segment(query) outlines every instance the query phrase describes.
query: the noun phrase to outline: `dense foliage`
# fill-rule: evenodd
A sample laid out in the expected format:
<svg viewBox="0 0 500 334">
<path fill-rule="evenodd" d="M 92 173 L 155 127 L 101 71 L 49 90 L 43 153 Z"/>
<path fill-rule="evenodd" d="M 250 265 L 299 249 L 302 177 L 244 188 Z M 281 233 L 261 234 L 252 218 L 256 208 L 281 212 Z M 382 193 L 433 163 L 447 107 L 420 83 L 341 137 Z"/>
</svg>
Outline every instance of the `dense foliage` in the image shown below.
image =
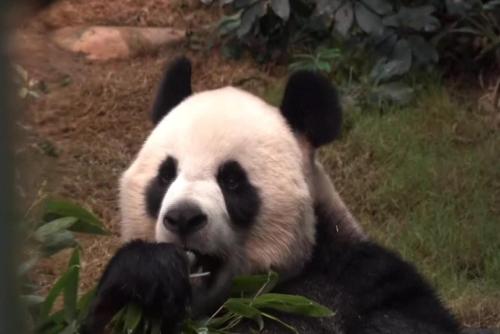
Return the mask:
<svg viewBox="0 0 500 334">
<path fill-rule="evenodd" d="M 23 284 L 21 297 L 26 307 L 27 317 L 31 329 L 36 333 L 76 333 L 90 303 L 93 294 L 91 290 L 82 296 L 79 292 L 80 268 L 80 257 L 81 249 L 75 237 L 75 232 L 96 235 L 104 235 L 108 233 L 98 218 L 81 206 L 62 200 L 49 200 L 44 203 L 43 214 L 43 219 L 39 221 L 25 220 L 23 224 L 27 248 L 25 260 L 18 269 L 18 274 Z M 32 271 L 41 259 L 50 257 L 66 249 L 73 249 L 69 262 L 67 270 L 59 276 L 45 297 L 37 294 L 38 287 L 32 279 Z M 55 306 L 58 298 L 62 298 L 62 307 L 58 309 Z"/>
<path fill-rule="evenodd" d="M 341 44 L 347 49 L 362 49 L 369 53 L 372 64 L 371 75 L 372 79 L 377 82 L 388 80 L 406 73 L 411 69 L 437 63 L 443 56 L 448 59 L 468 57 L 475 60 L 496 60 L 500 55 L 498 51 L 500 44 L 500 0 L 494 0 L 432 0 L 410 1 L 380 0 L 220 0 L 219 4 L 228 7 L 229 14 L 222 19 L 218 26 L 218 32 L 225 42 L 225 51 L 230 55 L 237 55 L 239 48 L 246 47 L 260 60 L 267 60 L 292 47 L 303 47 L 314 49 L 328 41 Z M 213 1 L 201 0 L 206 4 Z"/>
</svg>

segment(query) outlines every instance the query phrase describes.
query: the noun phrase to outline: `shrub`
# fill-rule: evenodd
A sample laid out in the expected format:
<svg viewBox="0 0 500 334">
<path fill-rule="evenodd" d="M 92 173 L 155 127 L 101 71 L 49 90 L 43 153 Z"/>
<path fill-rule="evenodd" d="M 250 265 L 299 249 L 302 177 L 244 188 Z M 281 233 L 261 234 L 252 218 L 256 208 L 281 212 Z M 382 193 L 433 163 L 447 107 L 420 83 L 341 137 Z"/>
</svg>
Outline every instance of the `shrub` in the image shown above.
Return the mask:
<svg viewBox="0 0 500 334">
<path fill-rule="evenodd" d="M 104 235 L 108 233 L 98 218 L 82 207 L 67 201 L 59 200 L 47 200 L 45 204 L 42 221 L 38 223 L 27 220 L 23 222 L 24 232 L 26 236 L 26 244 L 28 249 L 26 259 L 19 267 L 18 274 L 23 283 L 21 297 L 26 307 L 29 324 L 35 333 L 41 334 L 50 333 L 76 333 L 90 303 L 93 294 L 92 290 L 83 295 L 79 295 L 80 259 L 80 248 L 74 233 L 81 233 L 99 235 Z M 67 269 L 56 281 L 46 296 L 39 296 L 35 292 L 38 288 L 30 278 L 30 273 L 40 259 L 50 257 L 67 248 L 73 249 Z M 54 310 L 55 301 L 62 296 L 62 309 Z"/>
<path fill-rule="evenodd" d="M 448 1 L 432 0 L 410 1 L 379 0 L 219 0 L 220 4 L 230 8 L 230 15 L 224 16 L 218 25 L 218 32 L 226 44 L 226 48 L 232 49 L 228 54 L 233 55 L 240 54 L 233 49 L 246 47 L 260 60 L 267 60 L 293 46 L 303 46 L 315 48 L 328 39 L 347 42 L 350 48 L 362 48 L 370 52 L 373 65 L 370 75 L 374 81 L 379 82 L 389 80 L 407 73 L 410 69 L 435 64 L 440 58 L 439 51 L 448 57 L 460 57 L 459 50 L 451 55 L 449 47 L 445 50 L 440 46 L 460 41 L 459 45 L 477 51 L 477 58 L 482 59 L 495 54 L 497 48 L 500 44 L 500 17 L 496 9 L 500 8 L 500 1 L 496 0 L 483 1 L 477 0 Z M 206 4 L 213 1 L 201 0 Z"/>
</svg>

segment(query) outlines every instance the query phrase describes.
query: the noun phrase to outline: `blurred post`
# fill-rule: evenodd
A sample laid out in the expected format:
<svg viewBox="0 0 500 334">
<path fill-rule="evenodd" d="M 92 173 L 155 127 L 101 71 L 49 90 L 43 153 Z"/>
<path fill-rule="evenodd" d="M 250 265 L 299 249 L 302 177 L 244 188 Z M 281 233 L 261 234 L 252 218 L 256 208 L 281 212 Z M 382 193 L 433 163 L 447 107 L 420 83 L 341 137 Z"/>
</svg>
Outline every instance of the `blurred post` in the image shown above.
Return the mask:
<svg viewBox="0 0 500 334">
<path fill-rule="evenodd" d="M 18 236 L 14 216 L 14 177 L 12 147 L 13 134 L 14 96 L 10 86 L 10 79 L 8 61 L 6 52 L 8 31 L 7 22 L 9 5 L 13 1 L 1 0 L 0 5 L 0 334 L 21 334 L 25 333 L 24 323 L 19 301 L 16 277 L 16 260 L 19 253 L 18 247 L 20 246 L 17 237 Z"/>
</svg>

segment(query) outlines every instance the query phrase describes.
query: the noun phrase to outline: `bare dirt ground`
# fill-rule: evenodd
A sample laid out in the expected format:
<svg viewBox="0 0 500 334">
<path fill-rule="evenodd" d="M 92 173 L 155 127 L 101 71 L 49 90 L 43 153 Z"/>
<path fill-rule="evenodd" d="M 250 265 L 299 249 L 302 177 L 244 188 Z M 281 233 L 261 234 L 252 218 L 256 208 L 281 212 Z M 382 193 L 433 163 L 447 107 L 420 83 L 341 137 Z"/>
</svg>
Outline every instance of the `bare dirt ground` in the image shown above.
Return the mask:
<svg viewBox="0 0 500 334">
<path fill-rule="evenodd" d="M 257 76 L 266 80 L 273 78 L 250 61 L 231 62 L 221 58 L 217 50 L 194 53 L 186 46 L 179 50 L 161 50 L 155 54 L 124 60 L 100 63 L 87 61 L 81 56 L 62 51 L 50 42 L 49 35 L 54 29 L 76 25 L 117 25 L 174 27 L 189 30 L 211 21 L 210 14 L 199 6 L 199 1 L 135 0 L 90 1 L 64 0 L 24 24 L 18 31 L 14 41 L 14 61 L 24 67 L 31 77 L 44 83 L 47 88 L 47 93 L 29 103 L 21 124 L 28 134 L 24 147 L 28 150 L 27 167 L 32 179 L 29 188 L 25 192 L 36 194 L 40 192 L 65 198 L 84 205 L 99 216 L 113 235 L 106 237 L 82 237 L 81 242 L 84 248 L 82 289 L 86 290 L 94 284 L 107 261 L 119 244 L 119 218 L 117 204 L 117 186 L 118 178 L 139 148 L 150 128 L 148 110 L 165 63 L 179 53 L 188 53 L 193 61 L 193 83 L 195 90 L 215 88 Z M 53 284 L 58 274 L 66 265 L 67 254 L 62 254 L 43 263 L 37 270 L 36 277 L 44 292 Z M 56 157 L 39 148 L 48 145 L 54 149 Z M 30 201 L 36 200 L 36 196 L 27 196 Z"/>
</svg>

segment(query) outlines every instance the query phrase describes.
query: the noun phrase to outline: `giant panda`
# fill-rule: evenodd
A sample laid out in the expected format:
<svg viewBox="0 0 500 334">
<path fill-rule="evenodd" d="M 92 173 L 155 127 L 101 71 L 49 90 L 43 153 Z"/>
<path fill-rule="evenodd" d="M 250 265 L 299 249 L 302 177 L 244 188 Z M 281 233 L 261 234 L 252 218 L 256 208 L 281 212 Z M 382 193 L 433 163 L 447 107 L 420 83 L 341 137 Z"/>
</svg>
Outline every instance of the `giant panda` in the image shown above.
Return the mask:
<svg viewBox="0 0 500 334">
<path fill-rule="evenodd" d="M 344 334 L 391 333 L 459 333 L 457 324 L 430 286 L 413 267 L 398 256 L 369 240 L 344 204 L 316 156 L 316 150 L 339 136 L 342 117 L 337 92 L 328 79 L 314 72 L 300 71 L 290 75 L 279 109 L 248 92 L 232 87 L 193 93 L 191 85 L 191 64 L 187 58 L 179 58 L 167 66 L 152 111 L 152 120 L 155 126 L 135 158 L 120 180 L 120 201 L 122 237 L 125 243 L 111 259 L 100 280 L 95 299 L 82 329 L 82 333 L 101 333 L 112 316 L 129 301 L 140 305 L 145 313 L 162 317 L 162 333 L 177 333 L 188 312 L 195 318 L 209 315 L 227 299 L 231 280 L 238 275 L 277 271 L 281 280 L 276 288 L 278 292 L 303 295 L 334 310 L 335 316 L 322 319 L 282 316 L 301 333 L 340 333 Z M 288 329 L 270 324 L 264 333 L 288 333 Z"/>
</svg>

